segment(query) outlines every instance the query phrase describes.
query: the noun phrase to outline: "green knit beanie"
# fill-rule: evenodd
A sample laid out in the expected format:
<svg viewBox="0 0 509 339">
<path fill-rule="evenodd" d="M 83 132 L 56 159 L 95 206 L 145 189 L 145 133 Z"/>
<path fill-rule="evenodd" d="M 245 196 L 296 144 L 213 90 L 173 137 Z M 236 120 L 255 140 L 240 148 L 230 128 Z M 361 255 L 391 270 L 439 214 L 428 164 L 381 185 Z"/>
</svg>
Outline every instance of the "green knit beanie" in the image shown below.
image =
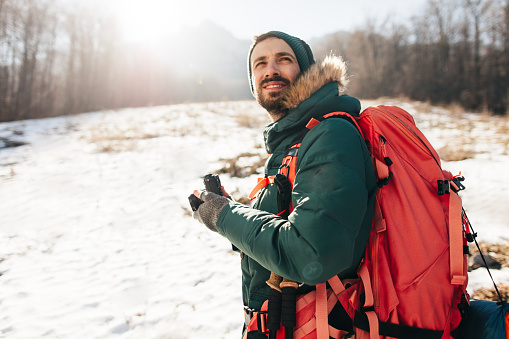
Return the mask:
<svg viewBox="0 0 509 339">
<path fill-rule="evenodd" d="M 283 40 L 291 47 L 295 54 L 300 68 L 301 72 L 305 72 L 311 65 L 315 63 L 312 51 L 308 44 L 304 41 L 296 37 L 280 31 L 270 31 L 260 35 L 259 37 L 265 37 L 261 40 L 259 42 L 271 37 L 275 37 L 279 38 Z M 254 89 L 252 81 L 252 75 L 250 59 L 254 48 L 258 42 L 254 42 L 251 46 L 249 51 L 248 58 L 248 75 L 251 91 L 254 95 Z"/>
</svg>

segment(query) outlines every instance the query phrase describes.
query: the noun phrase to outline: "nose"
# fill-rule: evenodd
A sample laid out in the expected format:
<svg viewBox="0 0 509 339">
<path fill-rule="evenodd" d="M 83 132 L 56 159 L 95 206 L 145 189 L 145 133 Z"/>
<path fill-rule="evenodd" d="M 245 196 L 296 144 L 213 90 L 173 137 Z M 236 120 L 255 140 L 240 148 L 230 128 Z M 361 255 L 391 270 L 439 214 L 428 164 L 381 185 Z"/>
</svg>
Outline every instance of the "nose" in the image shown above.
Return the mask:
<svg viewBox="0 0 509 339">
<path fill-rule="evenodd" d="M 265 77 L 268 78 L 275 76 L 280 76 L 280 71 L 278 66 L 276 62 L 271 60 L 272 61 L 269 61 L 266 68 Z"/>
</svg>

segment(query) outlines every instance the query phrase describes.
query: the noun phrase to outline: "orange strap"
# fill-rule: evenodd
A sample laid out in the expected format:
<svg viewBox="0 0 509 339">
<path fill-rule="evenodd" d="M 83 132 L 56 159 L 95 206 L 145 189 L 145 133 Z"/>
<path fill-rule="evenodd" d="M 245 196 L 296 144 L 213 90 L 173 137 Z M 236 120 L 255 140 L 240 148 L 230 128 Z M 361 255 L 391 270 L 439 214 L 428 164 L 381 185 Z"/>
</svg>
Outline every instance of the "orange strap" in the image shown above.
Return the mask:
<svg viewBox="0 0 509 339">
<path fill-rule="evenodd" d="M 294 330 L 293 335 L 293 339 L 301 339 L 305 338 L 316 329 L 316 318 L 313 318 L 305 324 L 297 329 Z M 331 338 L 338 339 L 343 338 L 350 332 L 337 329 L 329 325 L 328 326 L 328 331 L 329 333 L 327 339 Z"/>
<path fill-rule="evenodd" d="M 364 304 L 364 308 L 368 309 L 373 307 L 374 303 L 373 292 L 371 286 L 371 282 L 369 272 L 367 267 L 365 263 L 362 263 L 358 271 L 358 274 L 362 281 L 364 288 L 365 300 Z M 379 325 L 378 318 L 376 314 L 373 309 L 365 312 L 368 318 L 370 332 L 370 339 L 379 339 Z"/>
<path fill-rule="evenodd" d="M 253 200 L 261 189 L 262 188 L 270 184 L 273 184 L 275 176 L 269 176 L 271 177 L 258 178 L 258 182 L 251 192 L 248 197 L 249 200 Z"/>
<path fill-rule="evenodd" d="M 365 301 L 363 306 L 366 308 L 371 308 L 374 304 L 373 292 L 371 286 L 371 281 L 368 269 L 365 263 L 363 262 L 360 266 L 358 271 L 358 275 L 361 279 L 364 287 L 365 293 Z"/>
<path fill-rule="evenodd" d="M 464 273 L 463 246 L 463 237 L 462 214 L 462 201 L 458 194 L 451 189 L 449 197 L 449 234 L 450 256 L 451 284 L 456 285 L 464 285 L 466 281 L 466 277 Z"/>
<path fill-rule="evenodd" d="M 247 327 L 243 339 L 246 339 L 249 332 L 257 331 L 260 332 L 267 332 L 267 327 L 266 329 L 267 321 L 267 313 L 265 312 L 259 312 L 255 311 L 253 314 L 252 318 L 250 319 L 249 323 L 247 323 L 247 319 L 245 317 L 245 322 Z M 258 327 L 258 324 L 260 324 L 261 328 Z"/>
<path fill-rule="evenodd" d="M 283 158 L 282 164 L 280 168 L 279 173 L 283 174 L 288 177 L 288 178 L 293 185 L 295 179 L 296 173 L 296 155 L 288 155 Z M 258 182 L 251 192 L 248 197 L 249 200 L 253 200 L 261 189 L 266 186 L 270 184 L 274 184 L 275 175 L 271 176 L 262 178 L 258 178 Z M 292 146 L 291 148 L 296 148 L 300 147 L 300 143 L 299 143 Z"/>
<path fill-rule="evenodd" d="M 298 324 L 299 327 L 294 328 L 293 339 L 302 339 L 307 337 L 311 332 L 318 331 L 317 326 L 321 321 L 322 323 L 319 331 L 327 333 L 329 337 L 323 336 L 327 338 L 331 337 L 336 339 L 343 338 L 348 332 L 337 329 L 323 322 L 323 315 L 317 316 L 317 296 L 320 295 L 321 303 L 318 307 L 322 310 L 318 314 L 323 314 L 324 303 L 323 301 L 324 295 L 320 288 L 322 287 L 318 287 L 317 289 L 299 297 L 297 300 L 297 313 L 301 311 L 312 303 L 315 303 L 314 308 L 314 317 L 310 318 L 305 324 Z M 326 305 L 326 314 L 330 314 L 330 313 L 338 301 L 338 300 L 335 294 L 326 289 L 325 291 Z M 322 286 L 326 286 L 324 283 Z M 316 294 L 318 290 L 319 294 Z M 319 339 L 318 333 L 316 332 Z M 340 282 L 338 277 L 338 282 Z"/>
<path fill-rule="evenodd" d="M 302 144 L 298 143 L 290 147 L 290 151 L 293 148 L 295 152 L 291 155 L 287 155 L 283 158 L 282 163 L 281 167 L 280 165 L 279 173 L 285 175 L 293 185 L 295 181 L 297 162 L 297 154 L 298 150 Z"/>
<path fill-rule="evenodd" d="M 328 280 L 328 282 L 329 284 L 336 295 L 338 295 L 345 290 L 345 288 L 338 276 L 335 276 Z"/>
<path fill-rule="evenodd" d="M 301 327 L 295 330 L 293 334 L 293 339 L 302 339 L 304 338 L 314 331 L 316 327 L 316 319 L 314 318 Z M 337 329 L 329 325 L 328 324 L 329 337 L 327 339 L 331 338 L 338 339 L 343 338 L 350 332 L 346 331 Z"/>
<path fill-rule="evenodd" d="M 306 128 L 310 130 L 315 127 L 319 122 L 320 124 L 320 121 L 314 118 L 312 118 L 308 123 L 306 126 Z"/>
<path fill-rule="evenodd" d="M 283 158 L 279 173 L 285 174 L 293 185 L 296 174 L 296 152 L 295 155 L 288 155 Z M 249 200 L 254 200 L 261 188 L 274 183 L 274 176 L 269 176 L 271 177 L 259 178 L 257 184 L 248 196 Z M 354 123 L 362 137 L 364 139 L 363 133 L 355 118 L 345 112 L 331 112 L 322 117 L 326 119 L 335 116 L 344 116 L 350 119 Z M 389 171 L 388 166 L 381 161 L 377 160 L 376 168 L 380 178 L 389 178 Z M 310 130 L 320 123 L 320 120 L 312 118 L 305 127 Z M 301 144 L 297 143 L 289 148 L 299 148 Z"/>
<path fill-rule="evenodd" d="M 293 335 L 293 339 L 302 339 L 304 338 L 314 330 L 315 330 L 316 326 L 316 319 L 311 319 L 311 320 L 307 322 L 307 323 L 296 329 L 294 329 Z"/>
<path fill-rule="evenodd" d="M 327 308 L 327 296 L 326 285 L 327 284 L 324 283 L 316 285 L 316 309 L 315 313 L 316 321 L 316 325 L 317 339 L 328 339 L 329 337 L 328 313 Z"/>
</svg>

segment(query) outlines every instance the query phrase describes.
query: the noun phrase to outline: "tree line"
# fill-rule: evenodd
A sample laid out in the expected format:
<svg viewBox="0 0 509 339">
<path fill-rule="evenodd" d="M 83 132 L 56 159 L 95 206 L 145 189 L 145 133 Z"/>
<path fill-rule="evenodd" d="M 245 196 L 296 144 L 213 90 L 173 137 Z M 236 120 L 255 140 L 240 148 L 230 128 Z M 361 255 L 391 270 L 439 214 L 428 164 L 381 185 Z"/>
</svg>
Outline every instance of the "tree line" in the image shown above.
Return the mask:
<svg viewBox="0 0 509 339">
<path fill-rule="evenodd" d="M 112 14 L 84 2 L 71 2 L 63 0 L 0 0 L 0 121 L 6 121 L 44 117 L 126 107 L 136 107 L 185 102 L 248 98 L 249 90 L 245 77 L 245 60 L 238 60 L 243 67 L 242 80 L 245 87 L 239 89 L 239 80 L 229 76 L 221 78 L 212 74 L 191 71 L 187 68 L 182 73 L 182 65 L 173 65 L 167 54 L 163 55 L 134 43 L 124 41 Z M 175 46 L 177 52 L 181 46 Z"/>
<path fill-rule="evenodd" d="M 122 41 L 120 32 L 112 16 L 82 4 L 69 6 L 69 2 L 57 0 L 0 0 L 0 121 L 27 119 L 108 109 L 187 102 L 252 98 L 246 79 L 245 60 L 249 41 L 238 41 L 229 33 L 207 27 L 200 32 L 187 29 L 187 35 L 165 42 L 170 47 L 164 54 Z M 403 96 L 413 99 L 442 104 L 457 103 L 470 110 L 487 110 L 499 114 L 507 114 L 509 105 L 509 0 L 429 0 L 424 10 L 405 24 L 390 20 L 370 19 L 362 28 L 350 33 L 340 32 L 326 36 L 311 44 L 317 57 L 333 52 L 343 55 L 348 62 L 351 76 L 350 94 L 363 98 L 375 98 L 383 96 Z M 207 54 L 183 51 L 184 46 L 206 46 Z"/>
<path fill-rule="evenodd" d="M 377 98 L 383 96 L 395 97 L 400 96 L 436 104 L 458 104 L 468 110 L 487 111 L 497 114 L 508 114 L 509 107 L 509 0 L 429 0 L 419 16 L 412 17 L 409 24 L 396 24 L 390 21 L 371 20 L 362 29 L 351 34 L 339 33 L 329 35 L 319 43 L 319 51 L 323 55 L 331 51 L 343 55 L 348 62 L 351 77 L 350 93 L 363 98 Z"/>
</svg>

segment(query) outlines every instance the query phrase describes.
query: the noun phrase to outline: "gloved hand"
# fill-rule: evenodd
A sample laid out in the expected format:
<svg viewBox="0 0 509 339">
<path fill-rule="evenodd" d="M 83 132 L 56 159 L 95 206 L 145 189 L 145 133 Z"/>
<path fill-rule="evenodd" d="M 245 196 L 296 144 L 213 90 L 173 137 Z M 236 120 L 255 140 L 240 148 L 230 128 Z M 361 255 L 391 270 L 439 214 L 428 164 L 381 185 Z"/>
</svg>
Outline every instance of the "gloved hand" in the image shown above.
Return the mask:
<svg viewBox="0 0 509 339">
<path fill-rule="evenodd" d="M 204 224 L 212 231 L 217 232 L 216 224 L 220 214 L 222 210 L 230 201 L 227 197 L 218 195 L 214 193 L 206 191 L 204 191 L 200 194 L 200 198 L 203 202 L 196 211 L 193 212 L 193 218 Z"/>
</svg>

